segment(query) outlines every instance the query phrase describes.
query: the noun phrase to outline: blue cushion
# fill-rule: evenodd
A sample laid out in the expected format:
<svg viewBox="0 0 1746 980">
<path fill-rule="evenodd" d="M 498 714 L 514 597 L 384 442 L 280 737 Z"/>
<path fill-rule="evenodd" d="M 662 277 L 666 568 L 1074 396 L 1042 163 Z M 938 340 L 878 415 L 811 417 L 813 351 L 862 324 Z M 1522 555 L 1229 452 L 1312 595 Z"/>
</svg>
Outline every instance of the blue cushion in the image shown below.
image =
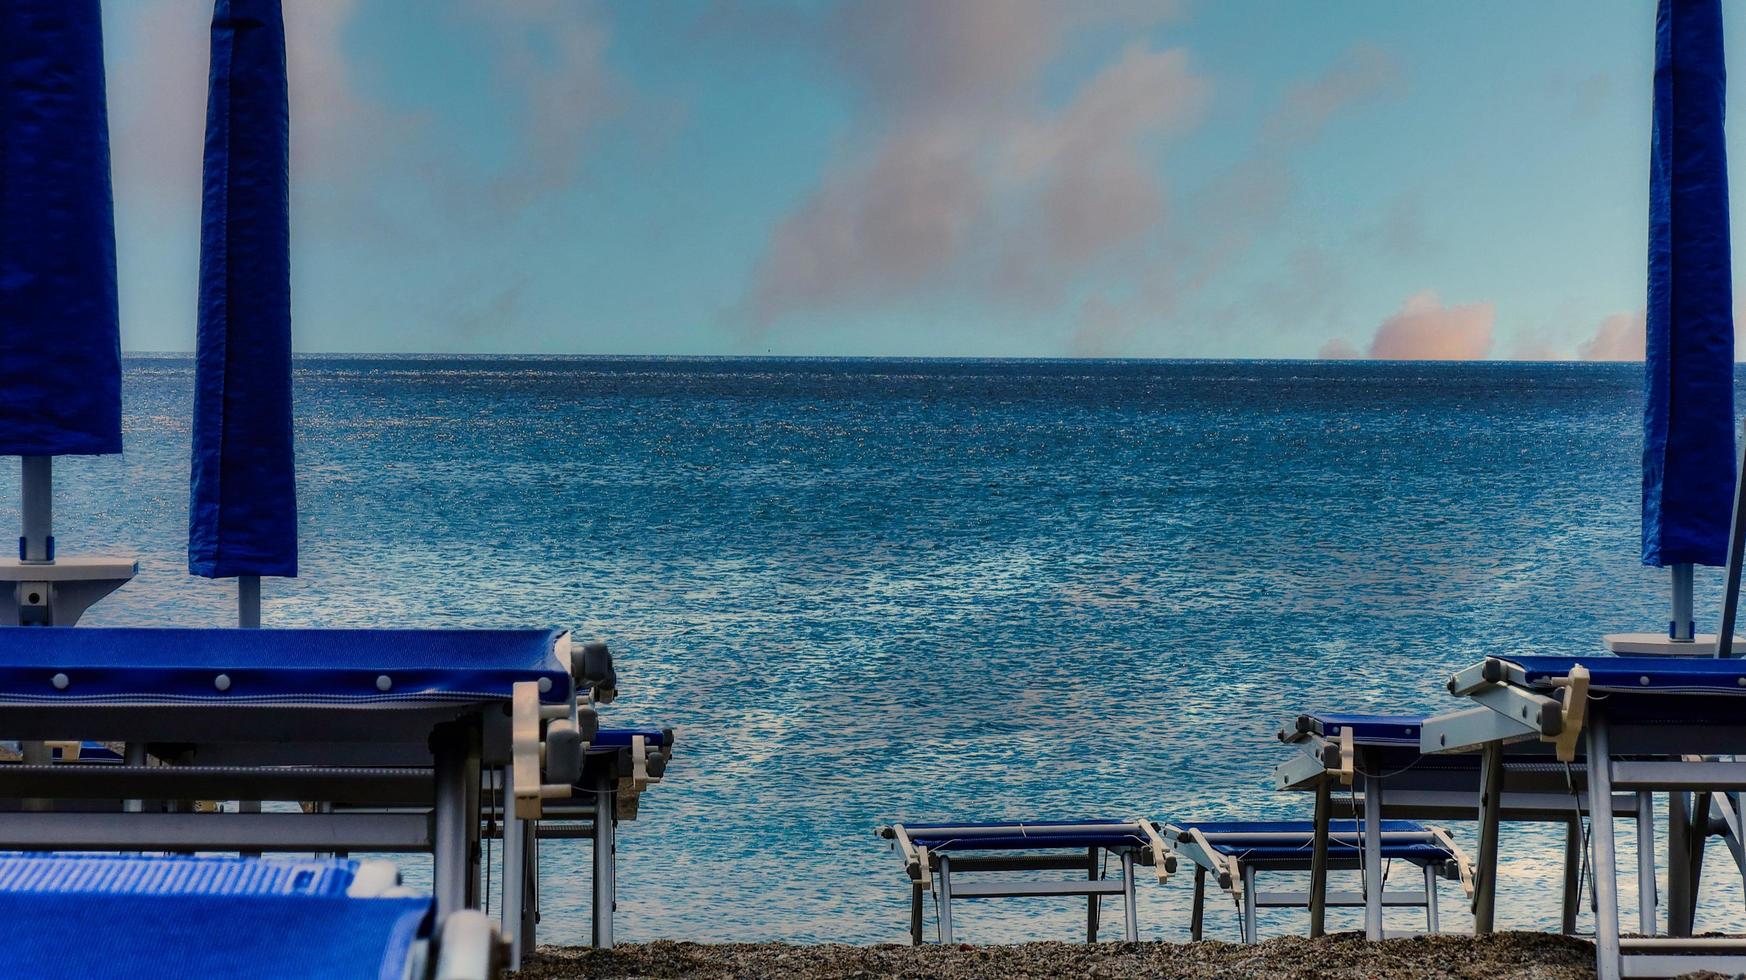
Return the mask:
<svg viewBox="0 0 1746 980">
<path fill-rule="evenodd" d="M 904 829 L 914 844 L 936 851 L 965 850 L 1027 850 L 1031 849 L 1147 846 L 1151 841 L 1142 835 L 1125 829 L 1133 826 L 1131 821 L 1100 819 L 1069 821 L 1043 821 L 931 824 L 903 824 Z M 943 835 L 936 832 L 954 828 L 1001 829 L 1012 828 L 1012 834 L 967 837 Z M 1086 831 L 1097 825 L 1109 825 L 1109 832 Z"/>
<path fill-rule="evenodd" d="M 423 930 L 432 905 L 428 898 L 346 898 L 355 865 L 344 861 L 293 861 L 216 858 L 15 855 L 0 858 L 0 946 L 0 960 L 15 975 L 88 979 L 213 977 L 383 980 L 402 977 L 411 945 Z M 95 924 L 102 941 L 79 941 L 80 932 L 68 933 L 69 923 Z"/>
<path fill-rule="evenodd" d="M 1300 857 L 1307 868 L 1313 842 L 1314 824 L 1310 821 L 1204 821 L 1175 824 L 1174 828 L 1185 831 L 1196 830 L 1210 838 L 1208 844 L 1219 853 L 1247 860 L 1266 860 L 1276 862 Z M 1385 841 L 1381 844 L 1382 856 L 1420 863 L 1434 863 L 1450 859 L 1454 856 L 1448 848 L 1433 841 Z M 1361 821 L 1335 820 L 1330 823 L 1330 851 L 1358 851 L 1354 837 L 1365 826 Z M 1428 828 L 1415 820 L 1384 820 L 1379 824 L 1383 833 L 1426 833 Z M 1281 834 L 1297 835 L 1298 839 L 1280 839 Z"/>
<path fill-rule="evenodd" d="M 664 747 L 671 744 L 672 734 L 670 730 L 646 728 L 617 728 L 611 729 L 601 728 L 590 745 L 601 748 L 617 748 L 630 746 L 632 738 L 639 735 L 644 737 L 650 747 Z"/>
<path fill-rule="evenodd" d="M 1530 685 L 1550 690 L 1550 681 L 1568 674 L 1579 663 L 1590 671 L 1590 689 L 1612 693 L 1679 693 L 1721 696 L 1746 696 L 1746 660 L 1705 657 L 1619 657 L 1601 654 L 1579 657 L 1530 656 L 1496 658 L 1521 667 Z"/>
<path fill-rule="evenodd" d="M 51 629 L 0 626 L 0 703 L 303 703 L 336 704 L 509 700 L 515 682 L 550 680 L 544 700 L 555 704 L 569 697 L 570 677 L 553 653 L 559 630 L 169 629 L 113 628 Z M 229 681 L 224 691 L 215 683 L 220 673 Z M 388 691 L 380 690 L 379 678 L 388 678 Z"/>
<path fill-rule="evenodd" d="M 1415 748 L 1419 745 L 1420 730 L 1424 716 L 1401 716 L 1327 712 L 1312 712 L 1303 716 L 1315 723 L 1323 736 L 1332 739 L 1338 738 L 1344 729 L 1351 728 L 1355 744 L 1368 745 L 1409 745 Z"/>
</svg>

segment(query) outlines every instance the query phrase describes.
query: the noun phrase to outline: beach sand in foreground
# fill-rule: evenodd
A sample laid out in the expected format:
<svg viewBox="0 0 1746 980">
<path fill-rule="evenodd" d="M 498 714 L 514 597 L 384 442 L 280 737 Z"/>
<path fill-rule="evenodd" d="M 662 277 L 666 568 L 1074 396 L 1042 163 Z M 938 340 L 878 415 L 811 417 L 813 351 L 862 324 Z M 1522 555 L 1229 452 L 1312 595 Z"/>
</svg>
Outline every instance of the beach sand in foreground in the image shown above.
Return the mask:
<svg viewBox="0 0 1746 980">
<path fill-rule="evenodd" d="M 1423 978 L 1531 978 L 1535 980 L 1577 980 L 1594 977 L 1594 948 L 1582 939 L 1538 933 L 1505 933 L 1482 938 L 1455 936 L 1415 937 L 1370 944 L 1355 932 L 1314 939 L 1284 936 L 1249 946 L 1225 943 L 1102 943 L 1095 946 L 1054 942 L 985 947 L 798 945 L 776 943 L 714 944 L 663 942 L 624 945 L 609 951 L 567 947 L 543 947 L 527 961 L 519 976 L 541 980 L 580 978 L 712 978 L 792 977 L 810 979 L 940 978 L 944 980 L 1018 980 L 1024 978 L 1384 978 L 1400 980 Z"/>
</svg>

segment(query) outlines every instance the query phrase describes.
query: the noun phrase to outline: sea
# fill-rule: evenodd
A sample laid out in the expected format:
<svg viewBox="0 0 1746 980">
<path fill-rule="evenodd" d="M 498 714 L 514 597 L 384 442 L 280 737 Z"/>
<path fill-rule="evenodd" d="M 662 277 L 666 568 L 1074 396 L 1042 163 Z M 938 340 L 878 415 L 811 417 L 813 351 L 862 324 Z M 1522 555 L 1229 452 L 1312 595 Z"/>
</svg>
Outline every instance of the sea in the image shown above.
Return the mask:
<svg viewBox="0 0 1746 980">
<path fill-rule="evenodd" d="M 1418 712 L 1452 707 L 1443 680 L 1490 653 L 1593 653 L 1603 633 L 1665 627 L 1666 573 L 1640 565 L 1640 364 L 1020 360 L 306 357 L 295 362 L 301 575 L 264 583 L 268 626 L 562 626 L 612 644 L 623 691 L 603 720 L 670 725 L 678 733 L 675 762 L 619 834 L 619 939 L 907 942 L 909 884 L 878 827 L 892 821 L 1140 817 L 1170 819 L 1308 816 L 1308 797 L 1270 789 L 1280 723 L 1308 709 Z M 234 583 L 189 577 L 185 558 L 193 362 L 184 356 L 127 358 L 123 455 L 58 460 L 56 532 L 60 554 L 136 553 L 141 575 L 85 616 L 87 625 L 227 625 L 234 622 Z M 1504 840 L 1499 927 L 1556 929 L 1562 831 L 1510 827 Z M 959 939 L 989 943 L 1083 935 L 1084 899 L 967 902 L 954 910 Z M 545 842 L 541 941 L 585 944 L 589 934 L 588 842 Z M 1192 874 L 1138 886 L 1142 938 L 1186 939 Z M 1698 926 L 1740 928 L 1740 880 L 1718 845 Z M 1216 890 L 1209 903 L 1208 937 L 1236 938 L 1234 908 Z M 1714 623 L 1720 575 L 1705 568 L 1698 579 L 1700 621 Z M 1443 884 L 1444 927 L 1471 928 L 1458 885 Z M 1302 931 L 1301 911 L 1264 911 L 1262 934 Z M 0 471 L 0 501 L 17 501 L 16 466 Z M 1106 936 L 1119 936 L 1119 903 L 1105 903 Z M 1331 927 L 1357 928 L 1359 911 L 1334 910 Z M 1391 927 L 1414 926 L 1409 910 L 1393 910 Z M 1619 863 L 1636 866 L 1628 831 Z M 1472 824 L 1450 825 L 1470 847 Z"/>
</svg>

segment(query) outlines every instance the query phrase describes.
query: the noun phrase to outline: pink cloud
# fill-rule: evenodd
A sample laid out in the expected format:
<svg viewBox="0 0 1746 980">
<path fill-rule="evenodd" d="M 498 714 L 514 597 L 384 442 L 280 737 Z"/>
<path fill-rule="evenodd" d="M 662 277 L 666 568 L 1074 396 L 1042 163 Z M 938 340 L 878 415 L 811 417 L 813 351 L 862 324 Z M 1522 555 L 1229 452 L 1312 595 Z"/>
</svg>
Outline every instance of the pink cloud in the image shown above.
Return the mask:
<svg viewBox="0 0 1746 980">
<path fill-rule="evenodd" d="M 1317 77 L 1291 86 L 1263 125 L 1263 141 L 1276 144 L 1300 144 L 1314 140 L 1331 119 L 1347 107 L 1385 95 L 1399 86 L 1404 78 L 1399 64 L 1392 55 L 1372 45 L 1359 43 L 1346 50 L 1337 61 Z"/>
<path fill-rule="evenodd" d="M 1578 359 L 1590 361 L 1642 361 L 1645 355 L 1646 343 L 1646 316 L 1642 310 L 1632 313 L 1615 314 L 1604 319 L 1592 337 L 1577 345 Z"/>
<path fill-rule="evenodd" d="M 1396 360 L 1473 360 L 1486 358 L 1492 346 L 1495 310 L 1492 304 L 1471 304 L 1443 306 L 1435 292 L 1425 291 L 1408 298 L 1400 311 L 1383 321 L 1372 340 L 1367 353 L 1373 358 Z"/>
<path fill-rule="evenodd" d="M 469 24 L 477 30 L 494 63 L 505 111 L 518 127 L 522 144 L 520 156 L 494 181 L 496 196 L 512 206 L 524 205 L 544 193 L 569 186 L 575 180 L 598 127 L 622 112 L 631 93 L 606 62 L 612 34 L 594 5 L 566 0 L 468 0 L 464 8 Z"/>
<path fill-rule="evenodd" d="M 851 7 L 871 52 L 890 48 L 888 30 L 917 42 L 894 55 L 903 72 L 875 58 L 857 68 L 865 88 L 889 108 L 893 119 L 871 142 L 827 169 L 817 189 L 773 228 L 748 296 L 747 309 L 760 325 L 793 313 L 933 286 L 978 255 L 998 270 L 999 288 L 985 282 L 992 295 L 1046 291 L 1117 246 L 1133 241 L 1161 222 L 1165 197 L 1146 155 L 1145 141 L 1192 126 L 1205 102 L 1210 84 L 1191 72 L 1186 52 L 1133 46 L 1082 85 L 1064 107 L 1051 111 L 1034 95 L 1035 82 L 1070 28 L 1059 4 L 965 1 L 914 5 L 915 22 L 893 15 L 885 4 Z M 1011 41 L 1004 54 L 985 46 L 984 28 Z M 910 88 L 910 75 L 936 79 L 937 87 L 924 95 Z"/>
<path fill-rule="evenodd" d="M 760 320 L 798 309 L 857 300 L 889 290 L 914 287 L 960 252 L 970 230 L 984 210 L 988 189 L 978 170 L 972 143 L 960 132 L 945 128 L 909 131 L 880 147 L 879 154 L 866 168 L 830 175 L 823 187 L 775 228 L 759 269 L 753 307 Z"/>
<path fill-rule="evenodd" d="M 1341 338 L 1333 338 L 1324 343 L 1318 351 L 1317 355 L 1318 359 L 1334 359 L 1339 360 L 1354 359 L 1361 356 L 1359 351 L 1349 342 Z"/>
</svg>

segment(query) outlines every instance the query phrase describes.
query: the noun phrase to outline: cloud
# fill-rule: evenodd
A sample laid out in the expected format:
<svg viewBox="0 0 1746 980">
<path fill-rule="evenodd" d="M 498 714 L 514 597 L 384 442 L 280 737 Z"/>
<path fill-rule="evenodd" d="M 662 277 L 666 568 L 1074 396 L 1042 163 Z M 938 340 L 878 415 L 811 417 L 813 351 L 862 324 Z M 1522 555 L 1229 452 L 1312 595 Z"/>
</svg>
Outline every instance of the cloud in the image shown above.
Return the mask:
<svg viewBox="0 0 1746 980">
<path fill-rule="evenodd" d="M 1361 356 L 1359 351 L 1349 342 L 1340 338 L 1335 338 L 1329 340 L 1322 345 L 1316 356 L 1321 359 L 1335 359 L 1340 360 L 1357 358 Z"/>
<path fill-rule="evenodd" d="M 831 305 L 918 285 L 956 255 L 985 208 L 989 188 L 978 170 L 973 141 L 949 127 L 908 131 L 880 148 L 878 157 L 860 169 L 830 175 L 824 185 L 775 228 L 758 271 L 754 313 L 761 321 L 798 309 Z"/>
<path fill-rule="evenodd" d="M 632 93 L 606 62 L 611 36 L 605 17 L 594 4 L 565 0 L 466 0 L 463 11 L 467 23 L 478 31 L 492 58 L 505 110 L 516 123 L 522 143 L 520 156 L 492 181 L 497 198 L 514 207 L 524 206 L 547 192 L 565 188 L 575 180 L 598 127 L 623 111 Z"/>
<path fill-rule="evenodd" d="M 147 195 L 180 204 L 198 200 L 203 152 L 212 9 L 210 0 L 156 0 L 128 9 L 129 56 L 112 69 L 109 88 L 112 120 L 114 177 L 125 198 Z M 344 34 L 356 10 L 356 0 L 325 0 L 319 3 L 285 4 L 286 55 L 293 131 L 291 163 L 294 185 L 343 179 L 359 173 L 417 126 L 416 117 L 396 113 L 361 92 L 343 48 Z"/>
<path fill-rule="evenodd" d="M 877 124 L 870 139 L 845 151 L 824 173 L 815 189 L 773 227 L 743 307 L 758 326 L 801 311 L 860 303 L 939 286 L 959 272 L 994 296 L 1047 293 L 1116 247 L 1144 235 L 1162 220 L 1165 195 L 1149 158 L 1150 142 L 1193 125 L 1207 99 L 1210 83 L 1192 72 L 1186 52 L 1133 44 L 1079 87 L 1060 108 L 1049 108 L 1039 94 L 1040 76 L 1070 36 L 1096 20 L 1071 7 L 1040 0 L 903 0 L 848 4 L 821 28 L 856 91 L 871 105 Z M 1147 21 L 1171 13 L 1175 4 L 1131 5 L 1101 11 L 1102 20 Z M 970 267 L 995 270 L 991 279 Z"/>
<path fill-rule="evenodd" d="M 1495 310 L 1492 304 L 1471 304 L 1443 306 L 1435 292 L 1425 291 L 1408 298 L 1400 311 L 1384 320 L 1377 330 L 1368 348 L 1369 357 L 1378 359 L 1401 360 L 1473 360 L 1486 358 L 1492 346 Z"/>
<path fill-rule="evenodd" d="M 1347 108 L 1398 90 L 1404 76 L 1396 59 L 1386 51 L 1369 44 L 1360 43 L 1349 48 L 1319 76 L 1293 85 L 1287 89 L 1280 102 L 1263 124 L 1262 139 L 1264 143 L 1276 145 L 1300 145 L 1314 140 L 1332 118 Z"/>
<path fill-rule="evenodd" d="M 1606 317 L 1599 326 L 1594 335 L 1577 345 L 1577 357 L 1586 361 L 1642 361 L 1645 355 L 1646 343 L 1646 315 L 1643 310 L 1632 313 L 1620 313 Z"/>
</svg>

